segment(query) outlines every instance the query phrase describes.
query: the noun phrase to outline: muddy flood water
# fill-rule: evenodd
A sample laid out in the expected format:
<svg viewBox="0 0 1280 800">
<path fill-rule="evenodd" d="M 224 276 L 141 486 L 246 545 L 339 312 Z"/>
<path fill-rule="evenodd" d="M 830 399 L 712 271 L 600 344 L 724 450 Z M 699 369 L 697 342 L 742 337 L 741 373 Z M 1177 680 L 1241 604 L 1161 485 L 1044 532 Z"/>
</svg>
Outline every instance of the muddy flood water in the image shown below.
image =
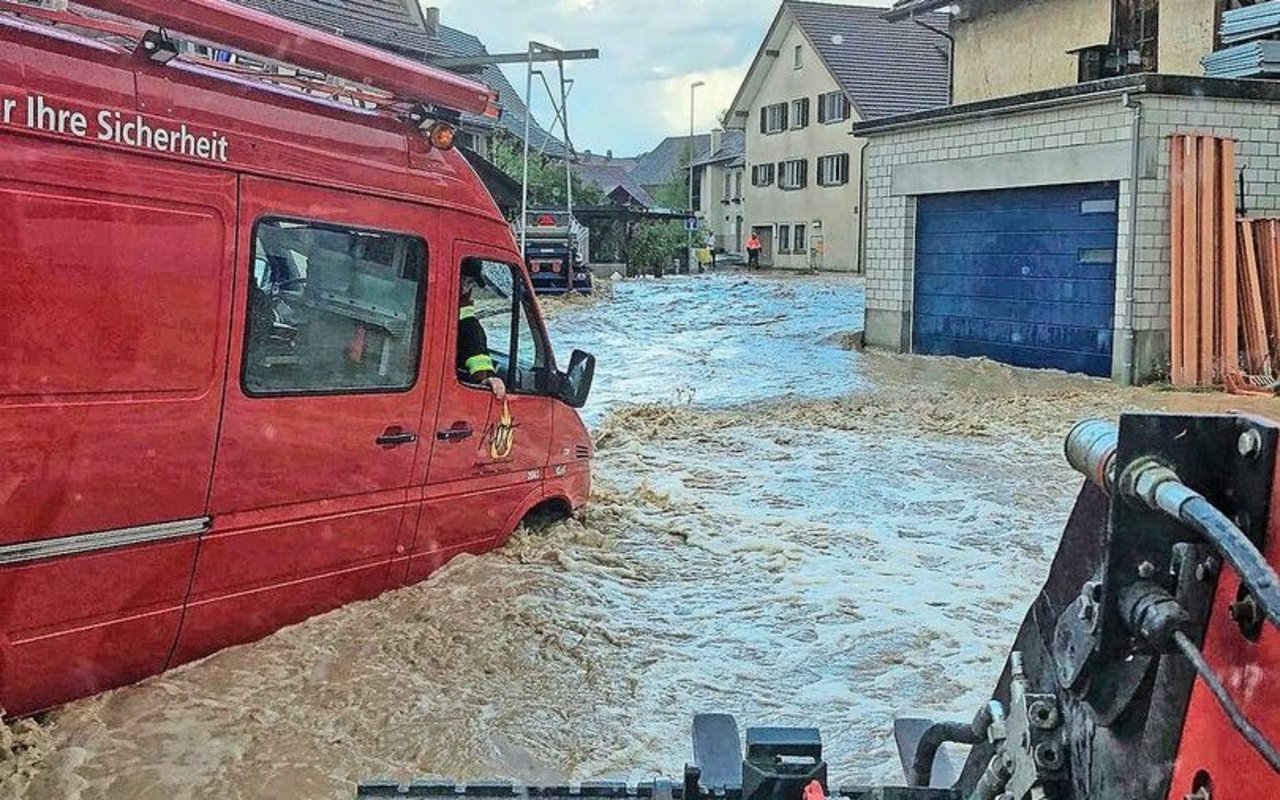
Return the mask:
<svg viewBox="0 0 1280 800">
<path fill-rule="evenodd" d="M 1120 389 L 1100 380 L 1015 370 L 984 362 L 912 358 L 846 350 L 843 335 L 861 325 L 863 287 L 856 279 L 720 276 L 620 282 L 604 300 L 556 303 L 549 311 L 551 334 L 563 359 L 574 345 L 596 352 L 600 365 L 588 417 L 598 444 L 595 498 L 579 519 L 519 535 L 500 552 L 458 559 L 420 585 L 346 608 L 134 686 L 72 704 L 39 720 L 0 725 L 0 796 L 34 798 L 350 798 L 359 778 L 448 777 L 550 781 L 677 776 L 690 754 L 689 719 L 702 710 L 734 713 L 742 724 L 803 724 L 820 726 L 835 782 L 901 781 L 890 728 L 895 714 L 914 713 L 968 719 L 988 694 L 1025 609 L 1038 590 L 1079 483 L 1060 455 L 1062 436 L 1077 419 L 1138 407 L 1206 409 L 1241 405 L 1230 398 Z"/>
</svg>

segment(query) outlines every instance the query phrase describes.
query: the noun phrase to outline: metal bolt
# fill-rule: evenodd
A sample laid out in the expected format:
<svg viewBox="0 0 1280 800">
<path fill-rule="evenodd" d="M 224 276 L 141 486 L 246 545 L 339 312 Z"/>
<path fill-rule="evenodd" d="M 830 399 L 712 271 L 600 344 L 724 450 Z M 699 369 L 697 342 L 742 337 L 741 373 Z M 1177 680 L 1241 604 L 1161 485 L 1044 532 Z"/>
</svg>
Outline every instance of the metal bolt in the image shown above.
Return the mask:
<svg viewBox="0 0 1280 800">
<path fill-rule="evenodd" d="M 1035 727 L 1046 730 L 1052 729 L 1058 725 L 1059 721 L 1058 711 L 1054 704 L 1043 700 L 1037 700 L 1030 705 L 1029 712 L 1030 721 Z"/>
<path fill-rule="evenodd" d="M 1251 428 L 1240 434 L 1237 444 L 1239 453 L 1243 457 L 1250 459 L 1257 457 L 1261 451 L 1262 447 L 1262 439 L 1260 434 L 1254 429 Z"/>
<path fill-rule="evenodd" d="M 1041 768 L 1047 770 L 1055 770 L 1061 767 L 1061 754 L 1056 744 L 1051 742 L 1043 742 L 1036 746 L 1033 752 L 1036 764 Z"/>
<path fill-rule="evenodd" d="M 1140 578 L 1149 579 L 1155 575 L 1156 571 L 1155 565 L 1150 561 L 1145 560 L 1138 565 L 1138 574 Z"/>
<path fill-rule="evenodd" d="M 1198 581 L 1205 582 L 1215 577 L 1218 573 L 1220 565 L 1216 558 L 1209 556 L 1204 561 L 1197 565 L 1195 575 Z"/>
</svg>

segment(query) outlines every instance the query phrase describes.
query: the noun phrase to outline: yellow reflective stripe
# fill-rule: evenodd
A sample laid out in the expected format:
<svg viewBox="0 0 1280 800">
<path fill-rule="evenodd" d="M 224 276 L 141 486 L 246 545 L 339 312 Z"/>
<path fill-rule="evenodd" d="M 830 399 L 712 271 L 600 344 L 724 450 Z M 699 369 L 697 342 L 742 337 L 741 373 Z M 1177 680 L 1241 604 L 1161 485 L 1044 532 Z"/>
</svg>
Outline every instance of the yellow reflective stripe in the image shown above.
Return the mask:
<svg viewBox="0 0 1280 800">
<path fill-rule="evenodd" d="M 459 319 L 462 320 L 474 318 L 476 317 L 476 311 L 474 306 L 467 306 L 461 307 L 460 312 Z"/>
<path fill-rule="evenodd" d="M 492 358 L 487 354 L 481 354 L 468 358 L 465 362 L 465 367 L 468 373 L 472 375 L 483 371 L 497 372 Z"/>
</svg>

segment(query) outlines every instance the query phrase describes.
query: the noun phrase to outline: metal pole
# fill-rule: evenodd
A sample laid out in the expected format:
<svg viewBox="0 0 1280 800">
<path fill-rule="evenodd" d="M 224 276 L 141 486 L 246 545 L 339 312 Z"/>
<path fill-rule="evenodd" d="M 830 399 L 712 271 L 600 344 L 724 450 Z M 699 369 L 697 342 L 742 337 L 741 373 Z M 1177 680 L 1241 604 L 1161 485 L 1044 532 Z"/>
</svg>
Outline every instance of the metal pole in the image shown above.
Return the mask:
<svg viewBox="0 0 1280 800">
<path fill-rule="evenodd" d="M 569 257 L 565 266 L 569 292 L 573 292 L 575 284 L 575 256 L 582 256 L 577 252 L 579 243 L 573 217 L 573 202 L 571 156 L 567 106 L 567 92 L 564 61 L 557 61 L 561 96 L 559 109 L 564 140 L 564 153 L 566 184 L 566 208 L 567 214 L 566 225 L 570 244 Z"/>
<path fill-rule="evenodd" d="M 696 84 L 691 84 L 690 91 L 690 118 L 688 168 L 689 170 L 688 203 L 689 215 L 693 216 L 693 186 L 694 136 L 695 96 Z M 693 231 L 689 230 L 690 226 L 686 221 L 687 237 L 687 243 L 686 247 L 689 273 L 693 273 L 692 262 L 693 257 L 692 248 Z"/>
<path fill-rule="evenodd" d="M 695 141 L 694 137 L 695 117 L 695 93 L 697 88 L 705 84 L 702 80 L 690 84 L 690 122 L 688 168 L 689 169 L 688 208 L 690 217 L 694 216 L 694 159 Z M 686 254 L 688 271 L 691 275 L 693 271 L 692 259 L 693 231 L 686 222 L 687 234 L 687 241 Z"/>
<path fill-rule="evenodd" d="M 567 209 L 570 216 L 572 216 L 573 199 L 571 161 L 572 149 L 570 141 L 567 102 L 568 93 L 564 70 L 565 68 L 564 61 L 558 61 L 561 93 L 561 124 L 564 135 L 566 175 Z"/>
<path fill-rule="evenodd" d="M 521 208 L 520 231 L 520 256 L 524 261 L 526 251 L 528 208 L 529 180 L 529 141 L 531 133 L 531 119 L 532 115 L 531 102 L 533 78 L 534 43 L 530 41 L 528 49 L 526 92 L 525 100 L 526 104 L 523 155 L 522 199 Z"/>
</svg>

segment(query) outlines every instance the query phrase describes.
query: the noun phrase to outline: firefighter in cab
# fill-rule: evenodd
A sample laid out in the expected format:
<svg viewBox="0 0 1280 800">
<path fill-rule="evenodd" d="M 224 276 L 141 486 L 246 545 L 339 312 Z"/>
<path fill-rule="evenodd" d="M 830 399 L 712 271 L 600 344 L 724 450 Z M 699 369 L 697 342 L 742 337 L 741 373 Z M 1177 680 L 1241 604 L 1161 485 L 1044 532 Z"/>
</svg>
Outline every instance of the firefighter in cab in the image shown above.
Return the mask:
<svg viewBox="0 0 1280 800">
<path fill-rule="evenodd" d="M 473 291 L 484 288 L 483 266 L 478 259 L 467 259 L 463 261 L 460 288 L 457 367 L 471 383 L 488 386 L 499 401 L 505 399 L 507 387 L 499 377 L 493 360 L 489 353 L 485 331 L 476 313 L 472 298 Z"/>
</svg>

